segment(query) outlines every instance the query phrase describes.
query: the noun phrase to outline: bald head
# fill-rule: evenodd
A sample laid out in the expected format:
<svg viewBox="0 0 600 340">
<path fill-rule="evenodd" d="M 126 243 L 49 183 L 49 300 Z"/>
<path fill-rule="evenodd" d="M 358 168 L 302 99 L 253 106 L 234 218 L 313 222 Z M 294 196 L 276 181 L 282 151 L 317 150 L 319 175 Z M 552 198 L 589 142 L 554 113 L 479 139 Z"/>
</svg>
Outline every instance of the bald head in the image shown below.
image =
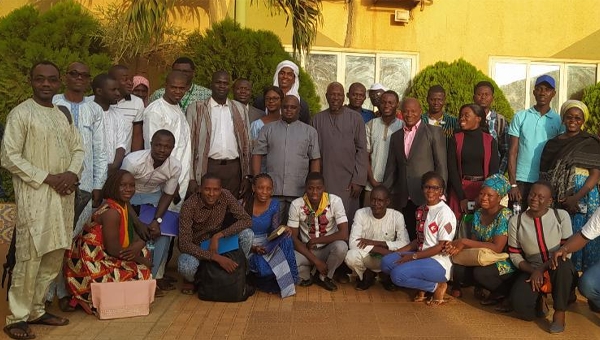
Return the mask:
<svg viewBox="0 0 600 340">
<path fill-rule="evenodd" d="M 90 85 L 91 76 L 89 67 L 83 63 L 79 62 L 73 62 L 68 65 L 66 72 L 66 76 L 64 79 L 66 88 L 66 92 L 70 94 L 72 97 L 82 101 L 84 93 L 89 89 Z"/>
</svg>

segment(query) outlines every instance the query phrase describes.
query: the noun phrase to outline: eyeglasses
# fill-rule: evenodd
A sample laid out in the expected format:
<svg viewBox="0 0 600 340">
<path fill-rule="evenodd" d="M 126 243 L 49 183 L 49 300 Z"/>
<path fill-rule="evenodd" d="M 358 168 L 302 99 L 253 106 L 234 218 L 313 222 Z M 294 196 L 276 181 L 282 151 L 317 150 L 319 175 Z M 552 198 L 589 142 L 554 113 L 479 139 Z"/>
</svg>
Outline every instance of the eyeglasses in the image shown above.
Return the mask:
<svg viewBox="0 0 600 340">
<path fill-rule="evenodd" d="M 279 97 L 265 97 L 265 101 L 268 102 L 273 102 L 281 100 L 281 98 Z"/>
<path fill-rule="evenodd" d="M 443 188 L 439 186 L 437 186 L 425 185 L 421 188 L 423 188 L 423 190 L 439 190 Z"/>
<path fill-rule="evenodd" d="M 75 70 L 72 70 L 67 72 L 68 75 L 74 78 L 78 78 L 80 77 L 83 79 L 88 79 L 92 76 L 88 73 L 82 73 Z"/>
</svg>

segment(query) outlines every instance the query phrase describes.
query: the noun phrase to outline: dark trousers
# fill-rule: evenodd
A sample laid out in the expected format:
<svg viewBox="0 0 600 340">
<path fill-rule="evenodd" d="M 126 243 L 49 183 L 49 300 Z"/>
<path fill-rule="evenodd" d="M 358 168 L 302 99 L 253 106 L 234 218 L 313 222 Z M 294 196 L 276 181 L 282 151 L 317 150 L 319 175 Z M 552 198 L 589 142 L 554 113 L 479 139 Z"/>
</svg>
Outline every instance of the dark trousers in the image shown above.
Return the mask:
<svg viewBox="0 0 600 340">
<path fill-rule="evenodd" d="M 577 273 L 569 258 L 565 261 L 560 261 L 557 270 L 549 270 L 550 278 L 552 285 L 552 295 L 555 311 L 565 311 L 568 306 L 568 301 L 571 293 L 575 287 L 577 279 Z M 529 278 L 531 274 L 522 272 L 517 277 L 512 287 L 510 295 L 511 306 L 517 314 L 519 318 L 530 321 L 536 319 L 536 304 L 542 293 L 532 291 L 530 282 L 526 282 Z"/>
<path fill-rule="evenodd" d="M 234 197 L 239 198 L 239 193 L 242 179 L 241 176 L 241 169 L 240 162 L 239 158 L 232 160 L 217 160 L 209 158 L 207 165 L 207 172 L 215 175 L 219 177 L 221 181 L 222 188 L 226 189 L 230 191 Z"/>
<path fill-rule="evenodd" d="M 461 284 L 468 284 L 473 283 L 478 287 L 482 287 L 490 291 L 492 297 L 508 296 L 511 287 L 515 277 L 515 273 L 511 273 L 500 275 L 496 265 L 494 264 L 486 266 L 476 267 L 468 267 L 454 264 L 452 268 L 453 272 L 453 289 L 459 289 Z"/>
<path fill-rule="evenodd" d="M 407 231 L 409 235 L 410 241 L 416 239 L 416 211 L 418 206 L 414 204 L 411 200 L 408 200 L 406 206 L 401 209 L 405 222 Z"/>
</svg>

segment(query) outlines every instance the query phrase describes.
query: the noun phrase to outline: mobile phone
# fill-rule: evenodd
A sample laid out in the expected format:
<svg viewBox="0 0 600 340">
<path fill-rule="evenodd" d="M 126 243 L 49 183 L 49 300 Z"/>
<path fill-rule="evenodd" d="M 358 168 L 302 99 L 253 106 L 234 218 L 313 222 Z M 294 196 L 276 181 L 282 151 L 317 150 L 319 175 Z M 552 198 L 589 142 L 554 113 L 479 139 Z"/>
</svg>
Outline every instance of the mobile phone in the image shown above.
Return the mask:
<svg viewBox="0 0 600 340">
<path fill-rule="evenodd" d="M 475 209 L 475 201 L 468 201 L 467 206 L 467 210 L 472 211 L 476 210 Z"/>
</svg>

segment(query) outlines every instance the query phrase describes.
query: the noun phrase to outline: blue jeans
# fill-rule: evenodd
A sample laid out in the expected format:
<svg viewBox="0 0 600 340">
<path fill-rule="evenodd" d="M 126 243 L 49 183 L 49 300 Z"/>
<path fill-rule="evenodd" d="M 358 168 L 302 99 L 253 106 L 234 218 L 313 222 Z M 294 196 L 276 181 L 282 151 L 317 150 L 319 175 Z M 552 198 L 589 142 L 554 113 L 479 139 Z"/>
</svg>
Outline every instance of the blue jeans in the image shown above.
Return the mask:
<svg viewBox="0 0 600 340">
<path fill-rule="evenodd" d="M 434 292 L 439 282 L 446 282 L 446 272 L 440 263 L 431 258 L 426 258 L 410 261 L 403 264 L 394 263 L 401 258 L 401 254 L 412 254 L 412 252 L 402 253 L 394 253 L 382 257 L 381 268 L 382 272 L 389 274 L 392 281 L 395 285 L 429 292 Z"/>
<path fill-rule="evenodd" d="M 181 253 L 178 259 L 178 270 L 179 272 L 187 282 L 194 282 L 194 278 L 197 270 L 201 260 L 190 254 Z M 244 253 L 247 259 L 249 258 L 254 235 L 253 231 L 249 228 L 242 230 L 238 235 L 239 247 Z"/>
<path fill-rule="evenodd" d="M 168 252 L 172 236 L 166 236 L 162 235 L 154 240 L 154 250 L 152 256 L 152 261 L 153 265 L 152 270 L 152 277 L 156 279 L 161 279 L 164 273 L 164 268 L 162 273 L 159 273 L 159 268 L 165 264 L 168 257 Z"/>
<path fill-rule="evenodd" d="M 600 262 L 596 262 L 593 266 L 587 269 L 579 280 L 579 289 L 582 295 L 583 295 L 597 307 L 600 307 Z"/>
</svg>

